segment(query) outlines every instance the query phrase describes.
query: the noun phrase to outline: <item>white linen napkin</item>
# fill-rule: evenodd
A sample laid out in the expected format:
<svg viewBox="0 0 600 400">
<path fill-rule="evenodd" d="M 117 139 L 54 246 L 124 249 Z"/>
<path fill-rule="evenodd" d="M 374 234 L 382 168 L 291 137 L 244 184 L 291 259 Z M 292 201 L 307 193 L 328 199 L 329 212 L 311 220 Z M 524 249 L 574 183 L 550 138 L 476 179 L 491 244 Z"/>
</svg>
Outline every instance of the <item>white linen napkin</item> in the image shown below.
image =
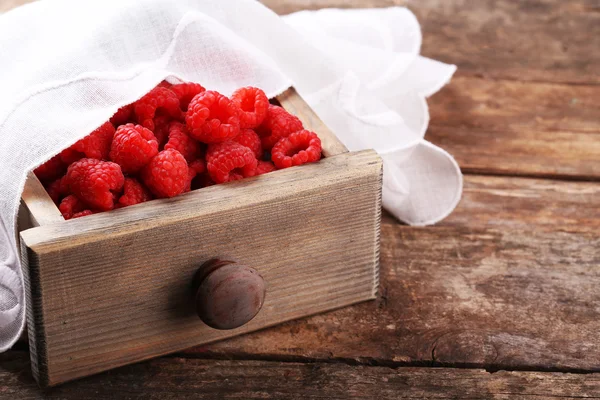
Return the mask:
<svg viewBox="0 0 600 400">
<path fill-rule="evenodd" d="M 420 57 L 421 35 L 419 24 L 411 12 L 403 8 L 301 12 L 281 18 L 254 0 L 90 0 L 45 0 L 21 7 L 0 16 L 0 352 L 10 348 L 24 328 L 25 299 L 16 238 L 16 218 L 20 197 L 27 173 L 98 127 L 120 107 L 138 99 L 166 77 L 199 82 L 204 86 L 228 94 L 238 87 L 250 85 L 261 87 L 271 98 L 293 85 L 351 151 L 374 147 L 384 158 L 384 206 L 401 221 L 416 225 L 432 224 L 447 216 L 457 204 L 462 190 L 462 176 L 456 163 L 447 152 L 423 140 L 429 118 L 425 98 L 440 89 L 452 76 L 456 67 Z"/>
</svg>

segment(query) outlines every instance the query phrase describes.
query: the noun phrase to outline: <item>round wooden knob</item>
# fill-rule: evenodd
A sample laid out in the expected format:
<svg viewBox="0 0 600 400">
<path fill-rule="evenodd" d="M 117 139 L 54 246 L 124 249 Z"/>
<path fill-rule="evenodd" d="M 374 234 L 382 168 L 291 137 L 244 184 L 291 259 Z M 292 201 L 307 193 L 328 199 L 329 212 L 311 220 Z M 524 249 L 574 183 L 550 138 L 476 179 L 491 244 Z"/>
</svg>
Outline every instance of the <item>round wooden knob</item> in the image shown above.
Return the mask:
<svg viewBox="0 0 600 400">
<path fill-rule="evenodd" d="M 195 303 L 196 311 L 201 320 L 209 326 L 220 330 L 233 329 L 241 326 L 252 320 L 261 309 L 264 302 L 266 287 L 264 280 L 255 269 L 231 261 L 215 259 L 204 264 L 199 270 L 195 278 Z"/>
</svg>

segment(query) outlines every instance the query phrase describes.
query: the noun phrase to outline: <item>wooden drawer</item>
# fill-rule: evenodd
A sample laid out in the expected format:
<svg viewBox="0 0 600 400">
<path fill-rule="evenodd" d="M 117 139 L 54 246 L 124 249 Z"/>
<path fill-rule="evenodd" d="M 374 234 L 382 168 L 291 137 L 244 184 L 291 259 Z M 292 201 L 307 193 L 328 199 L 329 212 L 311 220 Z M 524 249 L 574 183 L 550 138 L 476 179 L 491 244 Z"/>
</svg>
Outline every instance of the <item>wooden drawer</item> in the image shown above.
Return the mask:
<svg viewBox="0 0 600 400">
<path fill-rule="evenodd" d="M 65 221 L 34 176 L 30 177 L 23 195 L 24 211 L 21 221 L 29 220 L 33 227 L 21 232 L 22 261 L 28 295 L 27 313 L 33 375 L 41 386 L 50 386 L 126 364 L 252 331 L 286 321 L 374 298 L 378 285 L 378 264 L 382 163 L 374 151 L 348 152 L 292 89 L 277 98 L 283 106 L 300 117 L 307 128 L 316 131 L 322 139 L 325 158 L 318 163 L 278 171 L 257 177 L 202 189 L 171 199 L 156 200 L 126 208 Z M 220 330 L 209 327 L 196 316 L 192 281 L 200 266 L 214 257 L 233 259 L 258 271 L 267 286 L 263 307 L 254 318 L 238 329 Z"/>
</svg>

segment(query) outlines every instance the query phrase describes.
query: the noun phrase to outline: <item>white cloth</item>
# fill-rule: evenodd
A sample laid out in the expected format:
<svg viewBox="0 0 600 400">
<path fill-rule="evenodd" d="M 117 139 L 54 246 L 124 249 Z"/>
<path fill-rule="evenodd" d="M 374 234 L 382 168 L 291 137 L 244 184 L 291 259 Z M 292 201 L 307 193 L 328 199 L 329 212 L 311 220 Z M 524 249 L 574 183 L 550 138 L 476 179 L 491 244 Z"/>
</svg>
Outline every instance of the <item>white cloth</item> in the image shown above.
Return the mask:
<svg viewBox="0 0 600 400">
<path fill-rule="evenodd" d="M 27 5 L 0 15 L 0 351 L 6 350 L 15 342 L 23 328 L 25 301 L 16 237 L 16 217 L 21 192 L 28 172 L 90 132 L 106 120 L 120 107 L 136 100 L 165 78 L 195 81 L 226 94 L 241 86 L 251 85 L 263 88 L 269 96 L 275 96 L 293 84 L 324 121 L 351 150 L 375 148 L 384 158 L 384 206 L 401 220 L 414 225 L 432 224 L 444 217 L 457 205 L 462 189 L 461 173 L 452 156 L 423 140 L 428 123 L 426 98 L 447 83 L 456 67 L 419 57 L 421 35 L 419 25 L 411 12 L 403 8 L 369 10 L 301 12 L 281 18 L 254 0 L 91 0 L 46 0 Z"/>
</svg>

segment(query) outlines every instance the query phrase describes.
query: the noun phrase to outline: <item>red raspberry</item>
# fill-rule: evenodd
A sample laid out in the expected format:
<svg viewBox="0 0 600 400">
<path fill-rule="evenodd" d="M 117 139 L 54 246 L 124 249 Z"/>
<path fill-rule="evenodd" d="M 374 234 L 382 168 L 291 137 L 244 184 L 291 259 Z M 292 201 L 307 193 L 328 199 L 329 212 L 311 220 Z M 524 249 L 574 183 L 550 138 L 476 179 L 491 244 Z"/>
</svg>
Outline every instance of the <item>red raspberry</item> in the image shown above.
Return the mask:
<svg viewBox="0 0 600 400">
<path fill-rule="evenodd" d="M 260 175 L 275 171 L 276 169 L 275 165 L 272 162 L 268 161 L 258 161 L 258 163 L 257 168 L 255 172 L 256 175 Z"/>
<path fill-rule="evenodd" d="M 69 194 L 69 190 L 68 183 L 66 177 L 62 177 L 49 184 L 46 189 L 50 197 L 51 197 L 55 204 L 60 204 L 60 200 L 65 196 Z"/>
<path fill-rule="evenodd" d="M 112 141 L 116 130 L 110 122 L 107 122 L 101 126 L 89 135 L 75 143 L 71 148 L 79 153 L 84 155 L 87 158 L 96 158 L 94 159 L 104 160 L 108 159 Z"/>
<path fill-rule="evenodd" d="M 206 155 L 207 169 L 213 181 L 217 183 L 222 183 L 247 177 L 254 176 L 257 164 L 256 158 L 250 149 L 235 142 L 231 141 L 209 145 Z"/>
<path fill-rule="evenodd" d="M 133 178 L 125 178 L 124 187 L 124 194 L 119 198 L 118 202 L 120 206 L 128 206 L 137 204 L 151 200 L 152 196 L 148 189 L 141 183 L 137 180 Z"/>
<path fill-rule="evenodd" d="M 40 181 L 45 182 L 49 182 L 55 180 L 65 173 L 66 169 L 66 165 L 62 162 L 61 157 L 57 155 L 53 157 L 49 160 L 35 169 L 34 172 Z"/>
<path fill-rule="evenodd" d="M 261 159 L 263 151 L 260 138 L 257 133 L 250 129 L 242 129 L 238 135 L 233 140 L 238 143 L 252 150 L 257 159 Z"/>
<path fill-rule="evenodd" d="M 124 183 L 124 177 L 120 166 L 114 163 L 92 159 L 84 158 L 69 166 L 66 177 L 69 186 L 70 192 L 93 208 L 105 211 L 114 208 L 114 203 L 113 192 L 120 191 Z"/>
<path fill-rule="evenodd" d="M 142 169 L 141 176 L 142 180 L 155 196 L 162 198 L 173 197 L 182 193 L 188 184 L 188 166 L 183 155 L 177 151 L 172 149 L 168 149 L 162 151 L 156 155 L 144 169 Z"/>
<path fill-rule="evenodd" d="M 273 148 L 271 154 L 273 163 L 279 168 L 286 168 L 320 160 L 321 156 L 321 141 L 315 133 L 306 130 L 302 130 L 291 134 L 286 138 L 280 139 Z"/>
<path fill-rule="evenodd" d="M 110 159 L 120 165 L 124 173 L 136 173 L 147 164 L 158 152 L 158 143 L 153 133 L 149 130 L 139 125 L 128 124 L 119 127 L 115 133 L 110 152 Z"/>
<path fill-rule="evenodd" d="M 164 80 L 160 82 L 156 87 L 171 88 L 173 85 L 166 80 Z"/>
<path fill-rule="evenodd" d="M 198 175 L 204 173 L 206 170 L 206 164 L 204 160 L 200 158 L 189 163 L 189 167 L 193 169 Z"/>
<path fill-rule="evenodd" d="M 69 195 L 62 200 L 59 206 L 59 209 L 64 219 L 67 220 L 71 219 L 75 213 L 79 213 L 87 208 L 85 203 L 80 200 L 80 199 L 73 195 Z"/>
<path fill-rule="evenodd" d="M 79 212 L 73 214 L 72 219 L 79 218 L 85 216 L 94 214 L 94 212 L 88 209 L 89 210 L 86 210 Z"/>
<path fill-rule="evenodd" d="M 205 91 L 195 96 L 190 103 L 188 109 L 186 117 L 186 122 L 191 136 L 200 141 L 206 143 L 217 143 L 232 139 L 239 133 L 240 127 L 238 113 L 239 115 L 239 109 L 236 104 L 226 97 L 219 93 L 214 91 Z"/>
<path fill-rule="evenodd" d="M 303 129 L 302 122 L 295 116 L 289 113 L 284 109 L 278 106 L 269 105 L 267 116 L 259 128 L 257 128 L 257 132 L 261 138 L 263 147 L 266 150 L 270 150 L 280 139 L 288 136 L 292 133 Z"/>
<path fill-rule="evenodd" d="M 155 128 L 153 132 L 156 138 L 158 143 L 159 149 L 163 149 L 164 146 L 168 139 L 169 133 L 169 127 L 173 119 L 167 115 L 161 113 L 157 113 L 156 117 L 154 119 Z"/>
<path fill-rule="evenodd" d="M 181 112 L 179 100 L 174 92 L 167 88 L 159 86 L 155 88 L 135 103 L 134 104 L 134 112 L 139 123 L 143 126 L 151 130 L 155 128 L 153 120 L 158 109 L 162 110 L 166 112 L 166 114 L 174 118 L 181 118 Z"/>
<path fill-rule="evenodd" d="M 194 97 L 198 94 L 206 90 L 204 87 L 197 83 L 183 83 L 172 86 L 171 89 L 177 96 L 180 102 L 180 106 L 183 111 L 187 111 L 189 104 Z"/>
<path fill-rule="evenodd" d="M 70 147 L 60 152 L 59 156 L 64 164 L 69 165 L 85 157 L 84 153 L 79 152 L 72 147 Z"/>
<path fill-rule="evenodd" d="M 186 186 L 183 192 L 185 193 L 191 191 L 192 183 L 197 174 L 196 170 L 193 168 L 192 167 L 188 167 L 188 173 L 187 177 Z"/>
<path fill-rule="evenodd" d="M 116 127 L 132 122 L 133 118 L 133 106 L 134 105 L 130 104 L 123 107 L 119 108 L 117 112 L 111 117 L 110 122 Z"/>
<path fill-rule="evenodd" d="M 256 128 L 263 122 L 267 114 L 269 103 L 268 99 L 263 90 L 253 87 L 245 87 L 237 90 L 233 93 L 231 99 L 237 104 L 241 111 L 239 116 L 241 128 Z"/>
<path fill-rule="evenodd" d="M 184 124 L 177 122 L 171 122 L 169 129 L 169 138 L 167 143 L 165 144 L 164 149 L 173 149 L 178 151 L 185 157 L 186 161 L 190 162 L 198 158 L 200 151 L 200 147 L 199 143 L 189 136 L 187 128 Z"/>
</svg>

